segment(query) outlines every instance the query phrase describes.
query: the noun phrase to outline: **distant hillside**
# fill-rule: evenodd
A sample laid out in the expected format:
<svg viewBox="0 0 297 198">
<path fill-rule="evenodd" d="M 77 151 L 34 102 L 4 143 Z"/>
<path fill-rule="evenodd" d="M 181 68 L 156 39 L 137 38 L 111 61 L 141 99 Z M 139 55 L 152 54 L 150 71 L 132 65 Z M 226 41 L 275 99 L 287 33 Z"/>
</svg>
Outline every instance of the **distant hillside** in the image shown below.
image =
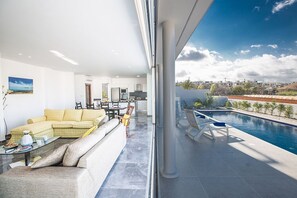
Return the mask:
<svg viewBox="0 0 297 198">
<path fill-rule="evenodd" d="M 297 91 L 297 82 L 295 83 L 293 83 L 286 86 L 282 87 L 277 90 L 282 91 Z"/>
</svg>

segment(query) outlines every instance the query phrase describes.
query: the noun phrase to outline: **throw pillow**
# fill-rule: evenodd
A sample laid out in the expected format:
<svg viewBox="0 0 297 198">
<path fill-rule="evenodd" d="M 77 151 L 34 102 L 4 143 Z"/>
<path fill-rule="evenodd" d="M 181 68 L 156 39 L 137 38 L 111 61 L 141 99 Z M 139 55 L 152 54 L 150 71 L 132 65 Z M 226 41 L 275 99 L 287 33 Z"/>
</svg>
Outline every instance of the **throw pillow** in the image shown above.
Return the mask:
<svg viewBox="0 0 297 198">
<path fill-rule="evenodd" d="M 112 131 L 115 127 L 117 127 L 119 123 L 119 119 L 115 118 L 102 125 L 96 130 L 93 132 L 94 134 L 103 132 L 104 134 L 105 135 Z"/>
<path fill-rule="evenodd" d="M 63 159 L 63 166 L 68 166 L 73 167 L 77 165 L 79 161 L 80 158 L 86 153 L 97 143 L 106 135 L 103 133 L 93 133 L 83 138 L 80 138 L 69 145 Z"/>
<path fill-rule="evenodd" d="M 93 132 L 97 127 L 97 125 L 92 127 L 83 134 L 82 137 L 83 138 L 87 136 Z"/>
<path fill-rule="evenodd" d="M 126 114 L 125 114 L 122 119 L 121 122 L 122 122 L 124 126 L 128 126 L 129 124 L 130 115 Z"/>
<path fill-rule="evenodd" d="M 56 165 L 62 162 L 64 155 L 66 150 L 69 145 L 70 144 L 64 144 L 45 157 L 42 158 L 35 162 L 31 167 L 33 169 L 45 167 L 49 166 Z"/>
</svg>

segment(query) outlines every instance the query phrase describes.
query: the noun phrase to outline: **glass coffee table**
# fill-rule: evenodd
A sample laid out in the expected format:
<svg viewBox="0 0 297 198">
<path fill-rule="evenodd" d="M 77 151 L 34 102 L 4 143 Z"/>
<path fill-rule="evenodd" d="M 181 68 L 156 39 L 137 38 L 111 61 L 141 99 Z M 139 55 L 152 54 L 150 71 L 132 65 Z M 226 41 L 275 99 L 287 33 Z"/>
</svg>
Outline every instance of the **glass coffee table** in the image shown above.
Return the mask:
<svg viewBox="0 0 297 198">
<path fill-rule="evenodd" d="M 30 158 L 31 152 L 35 151 L 41 148 L 43 148 L 60 138 L 61 137 L 51 137 L 53 138 L 49 138 L 46 142 L 45 140 L 42 145 L 38 145 L 35 141 L 32 145 L 33 146 L 27 146 L 23 147 L 20 145 L 19 145 L 14 148 L 5 148 L 4 146 L 0 146 L 0 155 L 18 155 L 23 154 L 25 159 L 25 165 L 28 166 L 30 162 Z"/>
</svg>

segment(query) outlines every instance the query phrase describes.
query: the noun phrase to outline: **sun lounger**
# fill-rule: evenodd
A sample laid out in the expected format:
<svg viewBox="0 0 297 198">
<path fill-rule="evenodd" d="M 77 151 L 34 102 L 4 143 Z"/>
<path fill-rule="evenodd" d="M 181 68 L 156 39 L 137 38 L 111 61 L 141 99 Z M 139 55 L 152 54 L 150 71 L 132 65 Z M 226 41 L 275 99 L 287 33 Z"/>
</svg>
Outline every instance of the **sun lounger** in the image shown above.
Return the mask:
<svg viewBox="0 0 297 198">
<path fill-rule="evenodd" d="M 186 117 L 190 125 L 186 131 L 186 134 L 192 139 L 196 141 L 198 141 L 203 134 L 205 134 L 210 138 L 214 140 L 215 140 L 214 131 L 223 131 L 227 133 L 227 136 L 229 136 L 229 130 L 230 126 L 222 122 L 218 122 L 213 120 L 206 116 L 201 114 L 198 112 L 193 110 L 185 109 Z"/>
</svg>

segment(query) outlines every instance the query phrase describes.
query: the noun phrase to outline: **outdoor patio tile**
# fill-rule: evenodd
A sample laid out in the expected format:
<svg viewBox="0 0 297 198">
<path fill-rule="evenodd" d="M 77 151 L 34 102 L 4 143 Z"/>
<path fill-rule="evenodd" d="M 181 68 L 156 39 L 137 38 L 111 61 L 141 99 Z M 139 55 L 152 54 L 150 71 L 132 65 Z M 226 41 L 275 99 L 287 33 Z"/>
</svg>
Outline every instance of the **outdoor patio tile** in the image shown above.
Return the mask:
<svg viewBox="0 0 297 198">
<path fill-rule="evenodd" d="M 216 157 L 205 159 L 200 159 L 199 156 L 195 156 L 195 159 L 192 160 L 191 163 L 194 168 L 194 173 L 198 175 L 198 176 L 217 177 L 226 176 L 231 177 L 235 177 L 239 175 L 231 167 L 218 157 Z"/>
<path fill-rule="evenodd" d="M 203 186 L 207 193 L 210 198 L 259 198 L 262 197 L 258 195 L 245 181 L 238 177 L 201 177 L 200 179 Z"/>
<path fill-rule="evenodd" d="M 237 175 L 246 176 L 280 176 L 283 174 L 270 166 L 263 162 L 253 159 L 254 158 L 243 156 L 245 157 L 238 157 L 233 159 L 229 159 L 225 158 L 226 161 L 229 165 L 233 169 L 239 174 Z"/>
<path fill-rule="evenodd" d="M 203 198 L 208 198 L 208 196 L 198 178 L 190 177 L 179 177 L 175 179 L 168 179 L 161 177 L 161 183 L 163 183 L 162 188 L 164 188 L 161 192 L 161 197 L 164 198 L 198 198 L 196 197 Z"/>
<path fill-rule="evenodd" d="M 246 177 L 244 178 L 248 184 L 254 188 L 263 198 L 296 198 L 297 192 L 297 181 L 288 177 L 289 176 L 282 176 L 280 177 Z"/>
</svg>

